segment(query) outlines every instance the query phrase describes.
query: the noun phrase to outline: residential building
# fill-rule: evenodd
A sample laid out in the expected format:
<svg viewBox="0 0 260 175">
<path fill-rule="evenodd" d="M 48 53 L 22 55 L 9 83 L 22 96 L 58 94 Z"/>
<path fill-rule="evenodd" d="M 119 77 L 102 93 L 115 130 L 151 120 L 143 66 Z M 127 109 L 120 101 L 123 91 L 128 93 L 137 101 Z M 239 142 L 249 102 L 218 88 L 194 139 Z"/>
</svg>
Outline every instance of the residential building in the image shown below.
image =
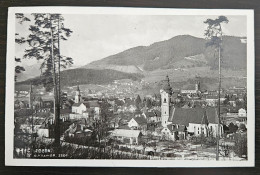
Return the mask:
<svg viewBox="0 0 260 175">
<path fill-rule="evenodd" d="M 136 117 L 131 119 L 128 123 L 128 127 L 132 129 L 136 129 L 144 131 L 148 130 L 147 129 L 147 120 L 142 116 L 140 117 Z"/>
<path fill-rule="evenodd" d="M 139 144 L 142 134 L 141 131 L 137 130 L 118 129 L 116 129 L 111 132 L 111 136 L 117 140 L 118 140 L 126 144 Z"/>
</svg>

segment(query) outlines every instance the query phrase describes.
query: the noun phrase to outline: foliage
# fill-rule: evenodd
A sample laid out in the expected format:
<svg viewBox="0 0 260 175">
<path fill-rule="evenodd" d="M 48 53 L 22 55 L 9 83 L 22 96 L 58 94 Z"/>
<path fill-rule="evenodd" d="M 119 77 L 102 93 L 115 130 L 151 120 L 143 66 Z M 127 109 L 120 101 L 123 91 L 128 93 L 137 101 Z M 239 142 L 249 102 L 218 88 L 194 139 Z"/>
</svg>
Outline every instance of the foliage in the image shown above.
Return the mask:
<svg viewBox="0 0 260 175">
<path fill-rule="evenodd" d="M 26 21 L 32 21 L 30 19 L 25 16 L 23 15 L 25 14 L 20 13 L 16 13 L 15 16 L 16 16 L 16 20 L 17 18 L 20 24 L 21 24 Z"/>
<path fill-rule="evenodd" d="M 218 67 L 216 63 L 215 65 L 215 60 L 214 58 L 216 58 L 218 54 L 217 52 L 219 52 L 221 54 L 218 56 L 223 57 L 223 36 L 222 25 L 223 23 L 227 23 L 229 22 L 226 16 L 219 16 L 218 18 L 214 19 L 208 19 L 203 23 L 207 24 L 207 28 L 205 31 L 204 36 L 205 36 L 207 40 L 206 44 L 206 48 L 208 48 L 209 54 L 205 56 L 208 57 L 213 57 L 213 59 L 210 60 L 213 69 Z M 212 64 L 213 62 L 214 64 Z"/>
<path fill-rule="evenodd" d="M 242 132 L 248 131 L 247 130 L 247 129 L 245 125 L 246 124 L 241 123 L 239 126 L 239 131 Z"/>
<path fill-rule="evenodd" d="M 76 68 L 78 69 L 73 69 L 65 70 L 61 72 L 61 85 L 64 86 L 70 86 L 77 85 L 79 81 L 83 84 L 106 84 L 111 82 L 115 80 L 126 79 L 130 79 L 134 81 L 139 80 L 143 77 L 141 74 L 127 73 L 122 72 L 114 70 L 107 69 L 101 70 L 90 69 Z M 44 81 L 47 85 L 49 80 L 41 76 L 42 77 L 38 77 L 24 81 L 18 83 L 21 84 L 29 84 L 31 80 L 33 83 L 38 84 L 43 81 Z M 51 76 L 51 74 L 47 74 L 45 75 Z"/>
<path fill-rule="evenodd" d="M 34 13 L 32 16 L 33 20 L 26 17 L 22 14 L 16 14 L 16 18 L 21 25 L 25 21 L 31 21 L 32 25 L 31 24 L 29 28 L 30 34 L 26 37 L 22 37 L 18 38 L 19 34 L 16 34 L 16 43 L 21 44 L 27 43 L 29 47 L 26 48 L 23 58 L 30 59 L 34 59 L 42 61 L 40 69 L 43 70 L 43 75 L 42 81 L 38 81 L 37 83 L 42 83 L 48 92 L 53 88 L 54 77 L 53 74 L 57 74 L 55 70 L 59 67 L 64 68 L 73 63 L 72 58 L 64 56 L 60 54 L 59 45 L 60 40 L 67 40 L 70 35 L 73 32 L 69 29 L 64 27 L 64 18 L 59 14 L 55 14 Z M 20 61 L 20 59 L 15 59 Z"/>
<path fill-rule="evenodd" d="M 141 97 L 140 99 L 140 95 L 138 95 L 135 101 L 135 104 L 137 108 L 140 108 L 140 106 L 142 102 Z"/>
<path fill-rule="evenodd" d="M 150 98 L 146 98 L 146 106 L 149 108 L 153 107 L 152 106 L 152 100 Z"/>
<path fill-rule="evenodd" d="M 201 136 L 192 136 L 190 139 L 193 144 L 203 144 L 207 146 L 212 146 L 216 145 L 217 141 L 216 143 L 216 138 L 211 135 L 207 137 L 206 138 L 204 134 L 199 135 Z"/>
<path fill-rule="evenodd" d="M 232 122 L 231 122 L 228 127 L 230 133 L 234 133 L 238 130 L 238 126 L 233 124 Z"/>
<path fill-rule="evenodd" d="M 247 134 L 246 132 L 244 133 L 236 133 L 235 136 L 235 143 L 234 152 L 240 157 L 246 156 L 247 158 Z"/>
<path fill-rule="evenodd" d="M 206 46 L 209 46 L 220 47 L 220 46 L 222 42 L 222 37 L 223 33 L 221 24 L 223 23 L 227 23 L 230 21 L 224 16 L 219 16 L 218 18 L 213 20 L 214 19 L 208 19 L 203 23 L 207 24 L 207 29 L 206 29 L 204 34 L 207 40 L 208 38 L 209 40 L 206 44 Z"/>
<path fill-rule="evenodd" d="M 202 55 L 205 59 L 205 63 L 201 64 L 205 65 L 206 62 L 211 67 L 215 67 L 215 59 L 214 57 L 215 49 L 209 47 L 205 48 L 205 44 L 207 40 L 187 35 L 183 35 L 181 36 L 177 36 L 171 39 L 164 41 L 158 42 L 149 46 L 145 47 L 138 47 L 132 48 L 117 54 L 110 56 L 90 64 L 93 66 L 98 66 L 102 65 L 106 69 L 106 65 L 113 66 L 111 65 L 126 66 L 137 66 L 142 68 L 147 71 L 153 71 L 159 69 L 170 69 L 174 67 L 178 64 L 180 65 L 177 67 L 183 67 L 187 65 L 193 67 L 191 63 L 197 67 L 202 66 L 198 61 L 196 65 L 193 61 L 188 61 L 184 58 L 188 56 Z M 246 44 L 242 43 L 241 42 L 239 37 L 227 36 L 223 36 L 223 57 L 225 57 L 225 67 L 234 69 L 239 68 L 246 68 Z M 184 65 L 178 63 L 185 61 Z"/>
<path fill-rule="evenodd" d="M 24 21 L 29 21 L 31 20 L 23 15 L 25 14 L 17 13 L 15 15 L 17 20 L 18 20 L 21 25 Z M 15 43 L 20 44 L 22 44 L 26 42 L 25 38 L 23 37 L 19 37 L 19 33 L 15 33 Z M 15 83 L 17 80 L 17 74 L 22 73 L 20 72 L 25 71 L 25 68 L 21 66 L 17 65 L 15 67 Z M 21 58 L 16 58 L 15 56 L 15 60 L 16 64 L 19 63 L 21 63 Z"/>
</svg>

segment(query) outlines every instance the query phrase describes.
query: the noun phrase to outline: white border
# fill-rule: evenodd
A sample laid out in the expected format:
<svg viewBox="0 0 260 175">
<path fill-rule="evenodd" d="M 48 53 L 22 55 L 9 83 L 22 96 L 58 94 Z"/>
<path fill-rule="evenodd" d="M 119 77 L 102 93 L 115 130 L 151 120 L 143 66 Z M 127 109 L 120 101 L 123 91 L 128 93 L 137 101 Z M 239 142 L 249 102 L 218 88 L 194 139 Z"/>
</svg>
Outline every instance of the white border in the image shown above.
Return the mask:
<svg viewBox="0 0 260 175">
<path fill-rule="evenodd" d="M 5 165 L 10 166 L 62 166 L 83 167 L 87 166 L 98 167 L 250 167 L 255 166 L 255 83 L 255 77 L 254 32 L 254 10 L 214 9 L 185 9 L 153 8 L 140 8 L 110 7 L 10 7 L 8 13 L 8 30 L 6 69 L 6 97 L 5 120 Z M 14 109 L 13 105 L 14 95 L 13 96 L 14 89 L 14 69 L 15 63 L 14 59 L 15 47 L 15 13 L 50 13 L 73 14 L 102 14 L 147 15 L 243 15 L 247 16 L 247 84 L 248 132 L 248 161 L 205 161 L 197 160 L 193 161 L 187 160 L 96 160 L 88 159 L 84 160 L 66 159 L 13 159 Z"/>
</svg>

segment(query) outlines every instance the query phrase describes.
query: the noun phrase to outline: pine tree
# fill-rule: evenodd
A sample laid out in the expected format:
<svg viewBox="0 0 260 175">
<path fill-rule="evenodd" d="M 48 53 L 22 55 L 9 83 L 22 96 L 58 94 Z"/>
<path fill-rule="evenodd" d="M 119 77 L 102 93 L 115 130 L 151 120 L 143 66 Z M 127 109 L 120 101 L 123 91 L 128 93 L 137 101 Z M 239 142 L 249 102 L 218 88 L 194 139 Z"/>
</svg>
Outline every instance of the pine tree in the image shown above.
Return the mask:
<svg viewBox="0 0 260 175">
<path fill-rule="evenodd" d="M 60 46 L 60 41 L 68 39 L 72 32 L 70 29 L 64 27 L 64 18 L 59 14 L 40 14 L 36 13 L 32 14 L 34 23 L 33 25 L 30 25 L 29 29 L 30 33 L 27 39 L 21 38 L 24 40 L 16 40 L 22 43 L 28 43 L 29 47 L 25 51 L 23 58 L 28 59 L 35 59 L 41 61 L 41 66 L 40 68 L 42 73 L 40 81 L 35 81 L 34 84 L 42 84 L 45 88 L 47 92 L 53 90 L 54 94 L 54 98 L 55 132 L 55 145 L 57 156 L 60 144 L 60 127 L 59 123 L 60 115 L 60 91 L 60 72 L 61 68 L 66 68 L 68 65 L 73 64 L 72 58 L 61 55 Z M 24 21 L 29 21 L 26 19 L 18 18 Z"/>
<path fill-rule="evenodd" d="M 216 19 L 207 19 L 207 20 L 203 22 L 208 25 L 204 35 L 208 41 L 206 44 L 206 47 L 211 47 L 215 49 L 218 53 L 219 67 L 219 78 L 218 97 L 218 122 L 217 143 L 216 156 L 216 160 L 219 160 L 219 140 L 220 122 L 220 99 L 221 81 L 221 61 L 223 49 L 222 46 L 222 35 L 223 37 L 222 25 L 223 23 L 227 23 L 230 21 L 224 16 L 220 16 Z"/>
<path fill-rule="evenodd" d="M 139 108 L 142 102 L 142 101 L 139 95 L 138 95 L 135 101 L 136 107 Z"/>
</svg>

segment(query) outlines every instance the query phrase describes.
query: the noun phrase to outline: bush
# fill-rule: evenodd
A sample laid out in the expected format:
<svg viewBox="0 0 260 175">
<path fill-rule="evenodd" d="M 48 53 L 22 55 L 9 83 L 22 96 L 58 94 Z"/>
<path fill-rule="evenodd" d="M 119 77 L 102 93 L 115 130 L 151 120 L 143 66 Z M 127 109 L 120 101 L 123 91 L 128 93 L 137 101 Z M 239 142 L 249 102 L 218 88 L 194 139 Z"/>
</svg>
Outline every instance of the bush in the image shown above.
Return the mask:
<svg viewBox="0 0 260 175">
<path fill-rule="evenodd" d="M 234 152 L 240 157 L 246 156 L 247 158 L 247 133 L 236 133 L 235 136 L 235 143 Z"/>
<path fill-rule="evenodd" d="M 193 144 L 204 144 L 208 146 L 212 146 L 216 145 L 217 141 L 216 138 L 211 135 L 207 137 L 206 138 L 203 134 L 199 136 L 192 136 L 190 139 Z"/>
</svg>

